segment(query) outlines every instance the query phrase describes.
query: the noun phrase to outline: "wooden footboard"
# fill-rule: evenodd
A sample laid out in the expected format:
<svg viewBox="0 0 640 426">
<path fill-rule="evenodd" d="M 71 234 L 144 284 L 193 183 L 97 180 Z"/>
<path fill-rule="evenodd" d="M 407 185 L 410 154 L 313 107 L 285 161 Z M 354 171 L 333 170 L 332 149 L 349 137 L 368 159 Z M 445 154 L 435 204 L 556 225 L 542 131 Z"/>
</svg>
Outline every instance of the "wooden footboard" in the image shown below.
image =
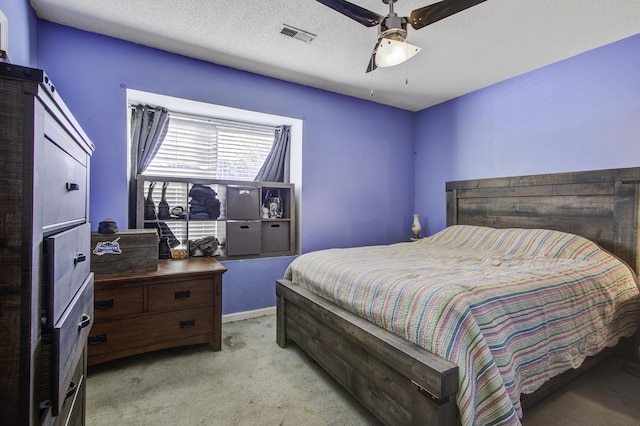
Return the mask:
<svg viewBox="0 0 640 426">
<path fill-rule="evenodd" d="M 358 399 L 365 407 L 385 424 L 419 425 L 454 425 L 459 423 L 455 398 L 458 388 L 458 366 L 426 350 L 334 305 L 286 280 L 278 280 L 276 284 L 277 306 L 277 344 L 285 348 L 288 340 L 292 340 L 306 352 L 335 379 Z"/>
</svg>

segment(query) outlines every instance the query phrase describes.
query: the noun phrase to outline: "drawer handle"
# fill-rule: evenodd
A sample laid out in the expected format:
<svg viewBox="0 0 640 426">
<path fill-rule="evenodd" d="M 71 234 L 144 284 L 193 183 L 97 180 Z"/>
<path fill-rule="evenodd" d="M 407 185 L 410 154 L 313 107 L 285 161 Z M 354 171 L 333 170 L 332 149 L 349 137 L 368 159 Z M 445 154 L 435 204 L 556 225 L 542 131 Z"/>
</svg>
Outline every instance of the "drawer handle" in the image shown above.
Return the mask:
<svg viewBox="0 0 640 426">
<path fill-rule="evenodd" d="M 72 183 L 68 182 L 67 184 L 66 182 L 66 187 L 67 191 L 76 191 L 80 189 L 79 184 L 75 183 Z"/>
<path fill-rule="evenodd" d="M 110 309 L 114 307 L 114 299 L 106 299 L 104 300 L 96 300 L 94 303 L 94 308 L 97 310 L 105 310 Z"/>
<path fill-rule="evenodd" d="M 102 344 L 107 342 L 107 334 L 98 334 L 100 335 L 89 336 L 88 339 L 88 344 L 91 345 L 97 345 Z"/>
<path fill-rule="evenodd" d="M 74 258 L 74 265 L 76 265 L 79 263 L 86 261 L 87 259 L 86 255 L 83 253 L 78 253 Z"/>
<path fill-rule="evenodd" d="M 270 226 L 273 228 L 279 228 L 280 226 L 280 224 L 271 224 Z"/>
<path fill-rule="evenodd" d="M 68 389 L 65 396 L 65 400 L 69 398 L 75 394 L 77 387 L 76 383 L 72 381 L 71 381 Z"/>
<path fill-rule="evenodd" d="M 183 291 L 176 291 L 174 294 L 175 299 L 178 300 L 183 300 L 189 298 L 190 298 L 191 292 L 190 294 L 190 290 L 185 290 Z"/>
<path fill-rule="evenodd" d="M 91 316 L 87 315 L 88 314 L 83 314 L 82 317 L 82 319 L 78 326 L 78 331 L 79 331 L 86 327 L 90 325 L 91 321 Z"/>
<path fill-rule="evenodd" d="M 191 320 L 186 320 L 180 321 L 180 325 L 179 323 L 181 329 L 194 327 L 195 325 L 195 319 L 189 319 Z"/>
<path fill-rule="evenodd" d="M 243 229 L 250 229 L 250 226 L 248 225 L 241 225 L 240 228 Z"/>
</svg>

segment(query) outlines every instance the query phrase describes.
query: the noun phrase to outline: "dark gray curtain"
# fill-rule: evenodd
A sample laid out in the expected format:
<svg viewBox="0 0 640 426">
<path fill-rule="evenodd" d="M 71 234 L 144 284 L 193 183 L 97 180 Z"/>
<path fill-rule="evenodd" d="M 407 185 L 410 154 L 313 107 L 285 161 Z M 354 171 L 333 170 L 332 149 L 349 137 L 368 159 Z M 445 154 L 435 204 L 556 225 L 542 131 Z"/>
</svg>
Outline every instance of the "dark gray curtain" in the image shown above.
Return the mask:
<svg viewBox="0 0 640 426">
<path fill-rule="evenodd" d="M 291 126 L 280 126 L 276 128 L 273 146 L 264 163 L 253 181 L 280 182 L 290 182 L 290 167 L 289 163 L 290 159 L 291 131 Z"/>
<path fill-rule="evenodd" d="M 132 137 L 131 135 L 133 159 L 138 159 L 134 162 L 135 170 L 132 170 L 134 178 L 138 174 L 144 172 L 155 156 L 165 137 L 168 129 L 169 119 L 169 113 L 166 109 L 159 107 L 154 108 L 144 105 L 137 105 L 132 112 L 131 126 L 132 132 Z"/>
<path fill-rule="evenodd" d="M 166 136 L 169 122 L 169 111 L 161 107 L 152 107 L 145 105 L 138 105 L 132 110 L 131 125 L 131 153 L 130 198 L 130 203 L 129 228 L 136 228 L 137 175 L 144 172 L 155 156 Z"/>
</svg>

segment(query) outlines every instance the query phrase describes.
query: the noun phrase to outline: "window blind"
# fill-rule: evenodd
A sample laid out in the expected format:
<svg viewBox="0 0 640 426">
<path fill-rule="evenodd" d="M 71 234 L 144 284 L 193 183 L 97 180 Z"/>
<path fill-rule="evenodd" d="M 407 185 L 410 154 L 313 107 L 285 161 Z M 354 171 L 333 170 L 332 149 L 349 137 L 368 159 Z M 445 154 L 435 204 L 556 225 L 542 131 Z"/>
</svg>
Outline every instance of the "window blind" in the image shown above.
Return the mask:
<svg viewBox="0 0 640 426">
<path fill-rule="evenodd" d="M 177 177 L 231 180 L 253 180 L 264 162 L 272 146 L 276 127 L 260 124 L 194 116 L 171 112 L 167 135 L 154 159 L 143 174 Z"/>
<path fill-rule="evenodd" d="M 202 179 L 237 180 L 251 181 L 255 178 L 271 149 L 275 136 L 276 126 L 228 120 L 170 112 L 170 119 L 166 137 L 153 160 L 143 174 L 150 176 L 177 177 L 197 180 Z M 224 244 L 226 239 L 224 226 L 214 221 L 189 221 L 188 237 L 186 223 L 172 222 L 166 223 L 185 248 L 188 238 L 193 240 L 214 234 Z M 188 212 L 188 184 L 174 182 L 169 184 L 166 193 L 166 199 L 171 207 L 180 206 Z M 222 203 L 227 198 L 223 186 L 212 185 Z M 161 185 L 156 185 L 153 195 L 156 205 L 161 200 Z"/>
</svg>

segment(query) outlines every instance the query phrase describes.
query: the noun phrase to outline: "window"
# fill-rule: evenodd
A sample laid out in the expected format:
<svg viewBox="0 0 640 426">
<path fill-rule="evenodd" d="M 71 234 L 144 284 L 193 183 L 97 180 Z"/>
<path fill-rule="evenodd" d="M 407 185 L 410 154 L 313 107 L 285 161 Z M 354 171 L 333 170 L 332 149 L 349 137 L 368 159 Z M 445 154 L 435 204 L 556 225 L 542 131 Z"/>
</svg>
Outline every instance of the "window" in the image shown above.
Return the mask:
<svg viewBox="0 0 640 426">
<path fill-rule="evenodd" d="M 176 175 L 178 181 L 190 182 L 191 178 L 229 180 L 253 180 L 272 146 L 275 128 L 284 124 L 291 127 L 291 173 L 290 181 L 296 185 L 296 236 L 299 235 L 300 193 L 302 186 L 301 174 L 303 119 L 294 118 L 229 107 L 142 91 L 127 88 L 127 105 L 161 105 L 171 112 L 170 128 L 166 140 L 165 151 L 173 145 L 174 154 L 159 153 L 144 173 L 146 181 L 154 176 L 170 177 Z M 193 167 L 194 161 L 206 156 L 190 153 L 192 159 L 176 157 L 175 150 L 184 151 L 174 142 L 182 131 L 182 141 L 195 139 L 210 145 L 212 140 L 227 140 L 226 147 L 221 146 L 211 151 L 208 163 L 216 167 L 204 166 Z M 193 239 L 213 234 L 223 243 L 226 239 L 224 222 L 206 221 L 190 221 L 188 225 L 189 238 Z M 169 205 L 188 207 L 187 186 L 180 187 L 178 183 L 171 183 L 166 191 Z M 268 133 L 264 147 L 256 150 L 255 157 L 238 154 L 233 142 L 243 139 L 259 145 L 254 139 L 262 139 L 261 134 Z M 177 238 L 186 245 L 187 225 L 178 221 L 167 221 Z M 162 183 L 157 183 L 152 196 L 157 206 L 161 198 Z M 135 197 L 137 193 L 134 188 L 132 194 L 134 198 L 132 202 L 133 227 L 136 226 L 135 214 L 136 204 Z M 213 187 L 219 194 L 218 198 L 224 203 L 225 193 L 225 186 Z M 198 136 L 209 135 L 202 139 L 194 137 L 184 129 L 189 127 Z M 254 130 L 252 138 L 247 139 L 247 126 Z M 148 192 L 148 183 L 145 183 L 144 192 Z M 212 134 L 210 130 L 212 126 L 216 129 Z M 220 175 L 209 175 L 218 171 Z M 261 158 L 257 157 L 262 150 Z"/>
<path fill-rule="evenodd" d="M 169 128 L 166 137 L 154 159 L 143 174 L 160 176 L 249 181 L 254 179 L 268 155 L 274 140 L 275 126 L 244 122 L 194 116 L 170 112 Z"/>
<path fill-rule="evenodd" d="M 275 126 L 206 117 L 170 112 L 167 134 L 155 157 L 142 175 L 147 176 L 161 176 L 167 178 L 208 179 L 252 181 L 258 173 L 272 146 L 275 134 Z M 178 240 L 184 245 L 188 239 L 194 240 L 214 234 L 223 244 L 225 240 L 225 228 L 214 221 L 190 222 L 188 229 L 184 223 L 168 222 L 167 224 Z M 187 184 L 172 183 L 165 189 L 165 199 L 170 206 L 182 206 L 186 212 L 188 208 Z M 211 185 L 223 204 L 226 197 L 223 186 Z M 157 203 L 161 200 L 162 189 L 160 184 L 154 188 L 153 198 Z"/>
</svg>

